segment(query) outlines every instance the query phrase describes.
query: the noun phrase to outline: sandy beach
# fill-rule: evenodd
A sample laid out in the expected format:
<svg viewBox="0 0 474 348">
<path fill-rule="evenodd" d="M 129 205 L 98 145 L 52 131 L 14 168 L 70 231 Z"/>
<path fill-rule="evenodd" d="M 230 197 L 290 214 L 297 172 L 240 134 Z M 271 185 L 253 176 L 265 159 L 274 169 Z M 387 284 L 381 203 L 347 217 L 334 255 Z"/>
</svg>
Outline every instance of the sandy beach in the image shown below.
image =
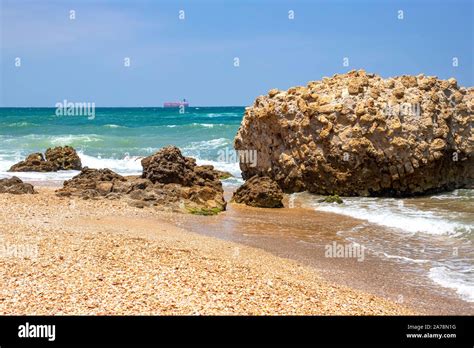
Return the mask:
<svg viewBox="0 0 474 348">
<path fill-rule="evenodd" d="M 261 315 L 291 314 L 334 315 L 388 315 L 417 314 L 416 310 L 372 294 L 329 280 L 313 267 L 251 246 L 199 234 L 183 228 L 182 214 L 172 214 L 147 208 L 143 209 L 131 207 L 122 201 L 62 198 L 55 196 L 53 187 L 37 187 L 38 195 L 0 195 L 0 229 L 3 246 L 9 248 L 9 253 L 0 259 L 0 314 L 56 315 L 75 314 L 108 315 L 121 314 L 164 315 L 231 315 L 238 314 Z M 185 216 L 198 222 L 216 217 Z M 22 255 L 28 249 L 30 254 Z"/>
</svg>

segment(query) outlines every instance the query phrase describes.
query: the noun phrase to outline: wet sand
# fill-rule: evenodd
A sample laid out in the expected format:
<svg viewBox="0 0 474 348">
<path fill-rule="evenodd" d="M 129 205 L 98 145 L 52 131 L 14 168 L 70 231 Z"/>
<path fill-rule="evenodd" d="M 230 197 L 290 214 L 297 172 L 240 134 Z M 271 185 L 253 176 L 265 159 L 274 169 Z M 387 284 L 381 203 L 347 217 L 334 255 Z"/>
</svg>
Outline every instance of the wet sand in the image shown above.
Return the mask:
<svg viewBox="0 0 474 348">
<path fill-rule="evenodd" d="M 325 258 L 326 245 L 334 243 L 345 244 L 349 242 L 337 233 L 368 223 L 364 221 L 336 214 L 315 211 L 299 207 L 278 209 L 253 208 L 237 204 L 228 204 L 228 210 L 216 217 L 180 216 L 172 216 L 172 222 L 180 227 L 203 234 L 267 250 L 278 256 L 295 260 L 316 269 L 325 279 L 373 294 L 411 307 L 423 314 L 439 315 L 474 314 L 474 305 L 459 298 L 454 290 L 443 288 L 433 282 L 425 275 L 415 271 L 407 265 L 403 265 L 365 252 L 363 261 L 359 261 L 355 258 Z M 230 200 L 232 190 L 226 190 L 226 201 Z M 373 225 L 373 232 L 379 232 L 380 226 Z M 287 201 L 284 207 L 288 207 Z"/>
</svg>

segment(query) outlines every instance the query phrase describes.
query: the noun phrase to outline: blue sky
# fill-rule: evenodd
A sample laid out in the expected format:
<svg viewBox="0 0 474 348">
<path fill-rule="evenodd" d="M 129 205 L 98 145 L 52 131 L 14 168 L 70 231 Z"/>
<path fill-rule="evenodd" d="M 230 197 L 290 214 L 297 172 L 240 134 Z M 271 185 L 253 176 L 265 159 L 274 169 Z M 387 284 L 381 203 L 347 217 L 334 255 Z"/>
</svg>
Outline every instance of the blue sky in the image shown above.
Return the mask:
<svg viewBox="0 0 474 348">
<path fill-rule="evenodd" d="M 258 0 L 122 1 L 89 0 L 75 1 L 62 0 L 50 1 L 1 0 L 1 106 L 53 106 L 57 101 L 95 102 L 97 106 L 161 106 L 163 102 L 186 98 L 194 105 L 250 105 L 257 96 L 273 88 L 286 89 L 295 85 L 304 85 L 309 81 L 359 68 L 387 77 L 405 74 L 428 74 L 443 78 L 456 77 L 462 86 L 473 86 L 473 57 L 473 0 L 430 1 L 336 0 L 331 1 L 299 0 Z M 131 67 L 124 67 L 125 56 L 131 59 Z M 69 20 L 70 10 L 75 10 L 76 20 Z M 185 20 L 179 20 L 179 10 L 185 10 Z M 240 67 L 234 67 L 234 57 L 239 57 Z M 349 67 L 342 66 L 344 57 L 349 58 Z M 453 57 L 457 57 L 460 66 L 453 67 Z M 21 58 L 21 67 L 15 67 L 16 57 Z M 294 20 L 287 18 L 290 10 L 294 10 Z M 398 19 L 399 10 L 403 11 L 403 20 Z"/>
</svg>

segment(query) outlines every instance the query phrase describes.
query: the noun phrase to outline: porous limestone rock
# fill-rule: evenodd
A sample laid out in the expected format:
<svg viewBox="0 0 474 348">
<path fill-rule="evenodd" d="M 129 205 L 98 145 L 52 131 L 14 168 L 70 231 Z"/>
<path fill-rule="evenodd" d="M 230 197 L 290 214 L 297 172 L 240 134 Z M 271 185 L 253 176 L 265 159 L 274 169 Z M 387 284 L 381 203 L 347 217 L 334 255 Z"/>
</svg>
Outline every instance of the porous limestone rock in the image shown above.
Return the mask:
<svg viewBox="0 0 474 348">
<path fill-rule="evenodd" d="M 473 186 L 474 170 L 472 121 L 474 108 L 474 89 L 459 87 L 455 79 L 443 80 L 430 76 L 403 76 L 387 79 L 359 70 L 308 83 L 307 87 L 293 87 L 286 91 L 271 90 L 268 95 L 258 97 L 252 107 L 247 108 L 235 141 L 236 150 L 257 151 L 257 164 L 240 163 L 243 178 L 248 179 L 256 175 L 272 177 L 285 192 L 308 191 L 324 195 L 359 196 L 408 196 L 431 193 Z"/>
<path fill-rule="evenodd" d="M 118 174 L 109 169 L 95 169 L 84 167 L 80 173 L 71 179 L 64 182 L 62 188 L 57 190 L 56 194 L 60 196 L 79 196 L 87 199 L 100 196 L 105 196 L 114 191 L 114 185 L 121 188 L 125 185 L 120 186 L 121 183 L 126 181 L 125 177 Z M 123 189 L 121 193 L 123 193 L 127 190 Z"/>
<path fill-rule="evenodd" d="M 57 166 L 52 162 L 45 160 L 42 153 L 35 153 L 28 155 L 26 159 L 15 164 L 7 171 L 11 172 L 50 172 L 58 170 Z"/>
<path fill-rule="evenodd" d="M 118 199 L 123 198 L 129 201 L 130 205 L 137 207 L 156 206 L 168 210 L 189 212 L 197 214 L 209 215 L 225 210 L 226 204 L 223 195 L 223 189 L 217 173 L 212 166 L 197 166 L 194 159 L 183 156 L 177 147 L 165 147 L 152 156 L 147 157 L 142 160 L 143 172 L 142 176 L 132 176 L 124 177 L 108 169 L 93 169 L 85 167 L 80 174 L 69 180 L 64 182 L 63 188 L 56 191 L 57 195 L 64 196 L 79 196 L 87 199 L 103 197 L 110 199 Z"/>
<path fill-rule="evenodd" d="M 268 177 L 262 177 L 254 176 L 248 180 L 234 192 L 232 200 L 233 202 L 240 203 L 255 207 L 270 208 L 279 208 L 283 207 L 282 198 L 283 200 L 283 192 L 275 181 Z"/>
<path fill-rule="evenodd" d="M 51 162 L 55 164 L 59 170 L 82 170 L 82 164 L 80 158 L 77 153 L 75 149 L 69 146 L 60 147 L 50 148 L 47 149 L 45 155 L 46 160 Z"/>
<path fill-rule="evenodd" d="M 81 170 L 82 166 L 81 161 L 75 150 L 69 146 L 48 148 L 44 157 L 42 153 L 35 153 L 31 154 L 24 160 L 12 166 L 9 170 L 11 172 L 51 172 L 61 170 Z"/>
<path fill-rule="evenodd" d="M 20 179 L 19 178 L 14 176 L 10 178 L 0 179 L 0 193 L 21 194 L 32 194 L 36 193 L 32 184 L 25 183 Z"/>
</svg>

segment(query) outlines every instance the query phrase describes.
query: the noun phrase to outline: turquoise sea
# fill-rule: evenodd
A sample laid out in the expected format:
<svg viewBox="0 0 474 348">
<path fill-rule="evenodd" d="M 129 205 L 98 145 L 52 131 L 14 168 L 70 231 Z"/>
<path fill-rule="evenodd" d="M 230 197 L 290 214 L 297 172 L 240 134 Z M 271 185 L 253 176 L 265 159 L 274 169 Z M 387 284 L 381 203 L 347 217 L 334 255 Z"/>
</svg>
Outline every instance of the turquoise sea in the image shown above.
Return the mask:
<svg viewBox="0 0 474 348">
<path fill-rule="evenodd" d="M 185 155 L 195 157 L 200 164 L 213 164 L 220 169 L 229 171 L 240 178 L 240 171 L 237 163 L 230 161 L 217 161 L 224 150 L 232 151 L 233 141 L 243 116 L 244 107 L 188 107 L 183 114 L 178 108 L 156 108 L 95 108 L 95 118 L 91 119 L 86 115 L 66 116 L 56 116 L 56 108 L 0 108 L 0 177 L 5 175 L 9 167 L 33 152 L 43 152 L 49 147 L 69 145 L 75 148 L 79 153 L 84 166 L 96 168 L 107 167 L 121 174 L 141 174 L 140 158 L 152 154 L 162 147 L 168 145 L 178 146 Z M 37 180 L 50 179 L 66 179 L 77 173 L 26 173 L 19 176 Z"/>
<path fill-rule="evenodd" d="M 12 176 L 7 171 L 9 167 L 33 152 L 43 152 L 49 147 L 65 145 L 73 146 L 79 152 L 83 165 L 95 168 L 109 168 L 121 174 L 128 175 L 141 173 L 140 158 L 152 154 L 165 145 L 177 145 L 185 155 L 195 157 L 199 164 L 211 164 L 219 169 L 231 172 L 236 178 L 224 181 L 224 185 L 235 187 L 243 182 L 238 163 L 232 160 L 222 161 L 221 154 L 226 151 L 231 152 L 233 148 L 233 141 L 244 114 L 245 107 L 188 107 L 183 114 L 177 109 L 156 108 L 96 108 L 93 120 L 85 116 L 56 116 L 56 108 L 0 108 L 0 178 Z M 466 301 L 474 302 L 474 197 L 473 190 L 458 190 L 448 193 L 409 199 L 377 198 L 346 198 L 343 206 L 318 203 L 319 197 L 303 193 L 293 194 L 290 199 L 296 199 L 309 209 L 329 212 L 361 219 L 361 225 L 349 231 L 340 231 L 339 234 L 349 241 L 364 244 L 369 252 L 413 268 L 415 282 L 418 276 L 427 277 L 441 289 L 450 289 Z M 76 175 L 78 171 L 65 171 L 56 173 L 14 173 L 25 181 L 62 181 Z"/>
</svg>

